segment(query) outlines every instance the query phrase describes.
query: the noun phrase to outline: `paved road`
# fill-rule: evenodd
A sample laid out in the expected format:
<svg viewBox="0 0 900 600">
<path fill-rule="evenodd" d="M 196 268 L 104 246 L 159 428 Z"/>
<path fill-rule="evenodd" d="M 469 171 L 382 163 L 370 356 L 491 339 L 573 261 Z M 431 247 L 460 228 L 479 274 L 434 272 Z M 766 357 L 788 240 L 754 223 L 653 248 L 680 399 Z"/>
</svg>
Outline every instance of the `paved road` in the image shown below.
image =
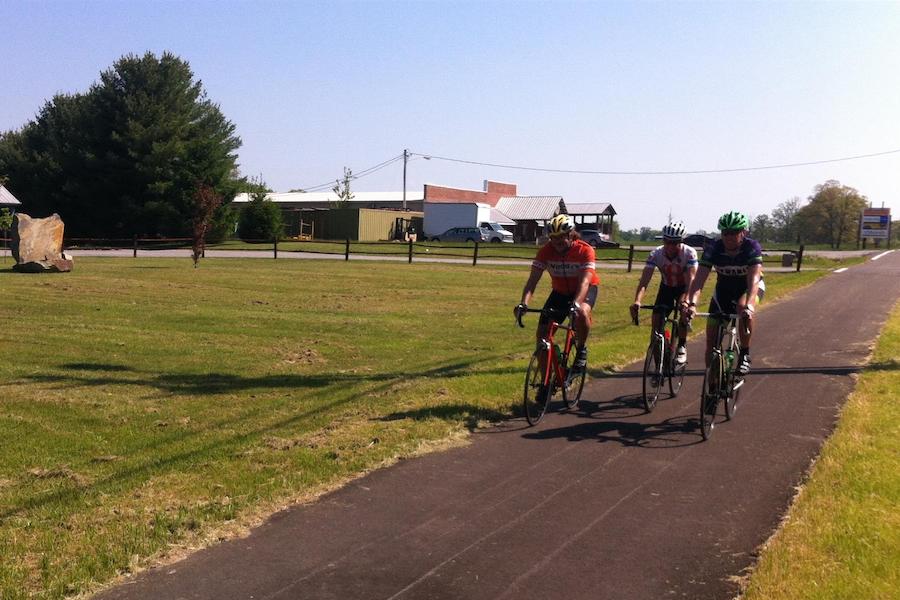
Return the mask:
<svg viewBox="0 0 900 600">
<path fill-rule="evenodd" d="M 728 599 L 739 589 L 735 579 L 753 564 L 756 551 L 775 529 L 805 471 L 833 428 L 837 415 L 893 303 L 900 297 L 900 251 L 829 276 L 762 312 L 754 345 L 754 372 L 748 379 L 735 421 L 719 424 L 710 442 L 702 442 L 697 429 L 700 341 L 688 345 L 694 368 L 679 398 L 661 400 L 653 414 L 638 409 L 639 365 L 632 365 L 621 374 L 592 381 L 577 412 L 549 414 L 538 428 L 528 428 L 521 418 L 473 434 L 471 446 L 404 462 L 366 476 L 312 504 L 283 511 L 248 536 L 198 553 L 177 564 L 148 571 L 98 596 L 103 599 L 398 599 L 564 598 L 570 599 Z"/>
</svg>

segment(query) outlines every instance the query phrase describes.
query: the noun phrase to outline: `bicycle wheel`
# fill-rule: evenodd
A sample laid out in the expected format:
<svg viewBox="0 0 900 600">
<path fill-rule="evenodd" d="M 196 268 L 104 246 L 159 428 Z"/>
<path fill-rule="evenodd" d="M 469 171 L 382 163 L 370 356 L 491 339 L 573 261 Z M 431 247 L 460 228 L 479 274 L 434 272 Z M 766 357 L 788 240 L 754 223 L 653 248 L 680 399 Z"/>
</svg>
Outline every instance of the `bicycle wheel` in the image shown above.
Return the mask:
<svg viewBox="0 0 900 600">
<path fill-rule="evenodd" d="M 729 394 L 725 402 L 725 411 L 727 420 L 731 420 L 736 412 L 738 404 L 741 388 L 743 384 L 743 380 L 737 381 L 733 372 L 728 374 L 728 388 Z"/>
<path fill-rule="evenodd" d="M 643 374 L 642 398 L 646 412 L 651 412 L 655 407 L 663 381 L 663 376 L 662 363 L 660 358 L 663 352 L 663 338 L 654 336 L 648 347 L 644 363 Z"/>
<path fill-rule="evenodd" d="M 547 386 L 543 387 L 543 379 L 544 375 L 540 368 L 538 353 L 534 353 L 527 369 L 523 395 L 523 403 L 526 419 L 530 425 L 536 425 L 544 415 L 550 402 L 555 377 L 552 372 Z"/>
<path fill-rule="evenodd" d="M 687 366 L 687 362 L 678 364 L 670 355 L 670 360 L 666 363 L 670 365 L 668 378 L 670 394 L 673 398 L 677 396 L 682 386 Z"/>
<path fill-rule="evenodd" d="M 720 393 L 723 382 L 723 360 L 721 355 L 716 354 L 711 358 L 710 363 L 705 371 L 703 384 L 701 393 L 700 412 L 701 433 L 704 440 L 708 440 L 714 428 L 715 415 L 717 410 Z"/>
<path fill-rule="evenodd" d="M 574 344 L 566 358 L 565 365 L 566 379 L 562 388 L 562 396 L 566 406 L 570 409 L 575 409 L 581 397 L 586 377 L 586 367 L 583 369 L 573 369 L 574 362 L 577 358 L 577 351 Z"/>
</svg>

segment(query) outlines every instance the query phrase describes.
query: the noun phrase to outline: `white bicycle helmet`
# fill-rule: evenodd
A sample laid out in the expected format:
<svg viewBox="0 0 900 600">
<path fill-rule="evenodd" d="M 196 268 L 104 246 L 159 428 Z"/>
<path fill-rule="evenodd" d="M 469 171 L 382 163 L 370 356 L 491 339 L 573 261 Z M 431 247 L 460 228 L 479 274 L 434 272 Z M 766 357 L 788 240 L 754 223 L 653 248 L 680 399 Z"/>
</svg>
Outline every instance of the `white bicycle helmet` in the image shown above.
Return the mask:
<svg viewBox="0 0 900 600">
<path fill-rule="evenodd" d="M 663 227 L 662 231 L 662 235 L 664 239 L 681 241 L 685 235 L 685 226 L 680 222 L 672 222 Z"/>
</svg>

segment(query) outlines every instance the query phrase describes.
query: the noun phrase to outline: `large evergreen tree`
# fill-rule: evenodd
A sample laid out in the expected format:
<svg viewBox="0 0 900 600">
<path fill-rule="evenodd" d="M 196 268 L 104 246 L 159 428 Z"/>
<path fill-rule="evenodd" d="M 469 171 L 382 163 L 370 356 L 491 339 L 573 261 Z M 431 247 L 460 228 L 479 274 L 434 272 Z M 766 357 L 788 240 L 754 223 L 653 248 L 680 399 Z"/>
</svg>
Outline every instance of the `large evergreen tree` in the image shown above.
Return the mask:
<svg viewBox="0 0 900 600">
<path fill-rule="evenodd" d="M 234 126 L 206 96 L 200 81 L 196 81 L 187 62 L 167 52 L 160 57 L 147 53 L 141 57 L 129 55 L 118 60 L 85 94 L 55 96 L 23 129 L 0 136 L 0 170 L 9 175 L 10 183 L 22 200 L 24 210 L 40 217 L 56 211 L 64 218 L 70 235 L 119 237 L 141 234 L 188 235 L 191 231 L 195 192 L 201 186 L 207 186 L 226 199 L 233 198 L 237 190 L 235 150 L 241 145 Z M 224 205 L 213 219 L 213 232 L 227 230 L 224 219 L 233 219 L 232 212 Z"/>
</svg>

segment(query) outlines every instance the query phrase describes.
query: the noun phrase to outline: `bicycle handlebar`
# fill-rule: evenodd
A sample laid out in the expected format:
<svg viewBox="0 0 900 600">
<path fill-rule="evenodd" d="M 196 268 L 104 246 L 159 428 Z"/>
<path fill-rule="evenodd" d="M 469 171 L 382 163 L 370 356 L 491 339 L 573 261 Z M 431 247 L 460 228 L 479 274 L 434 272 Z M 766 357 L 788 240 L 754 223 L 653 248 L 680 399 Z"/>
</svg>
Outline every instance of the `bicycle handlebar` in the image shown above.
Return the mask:
<svg viewBox="0 0 900 600">
<path fill-rule="evenodd" d="M 537 309 L 525 307 L 524 309 L 520 310 L 519 314 L 517 314 L 517 322 L 520 328 L 524 328 L 525 326 L 522 320 L 525 313 L 545 313 L 544 309 Z M 574 319 L 574 307 L 570 308 L 570 309 L 566 318 L 570 319 Z M 572 328 L 574 321 L 570 321 L 570 325 L 566 326 L 561 325 L 561 320 L 559 327 Z"/>
<path fill-rule="evenodd" d="M 658 308 L 663 309 L 671 309 L 678 310 L 681 302 L 677 303 L 676 302 L 676 306 L 664 305 L 659 305 L 655 304 L 651 305 L 640 305 L 638 309 L 653 310 Z M 639 320 L 637 316 L 635 316 L 631 319 L 634 325 L 639 325 Z"/>
<path fill-rule="evenodd" d="M 730 320 L 734 320 L 737 322 L 743 322 L 740 314 L 735 314 L 720 312 L 711 312 L 701 313 L 699 312 L 694 315 L 697 316 L 702 316 L 716 318 L 722 318 Z M 744 324 L 743 332 L 748 335 L 750 332 L 749 326 L 745 323 Z"/>
<path fill-rule="evenodd" d="M 540 309 L 528 308 L 527 307 L 519 311 L 517 315 L 517 322 L 520 328 L 524 328 L 525 326 L 522 320 L 525 313 L 542 313 L 544 309 Z"/>
</svg>

